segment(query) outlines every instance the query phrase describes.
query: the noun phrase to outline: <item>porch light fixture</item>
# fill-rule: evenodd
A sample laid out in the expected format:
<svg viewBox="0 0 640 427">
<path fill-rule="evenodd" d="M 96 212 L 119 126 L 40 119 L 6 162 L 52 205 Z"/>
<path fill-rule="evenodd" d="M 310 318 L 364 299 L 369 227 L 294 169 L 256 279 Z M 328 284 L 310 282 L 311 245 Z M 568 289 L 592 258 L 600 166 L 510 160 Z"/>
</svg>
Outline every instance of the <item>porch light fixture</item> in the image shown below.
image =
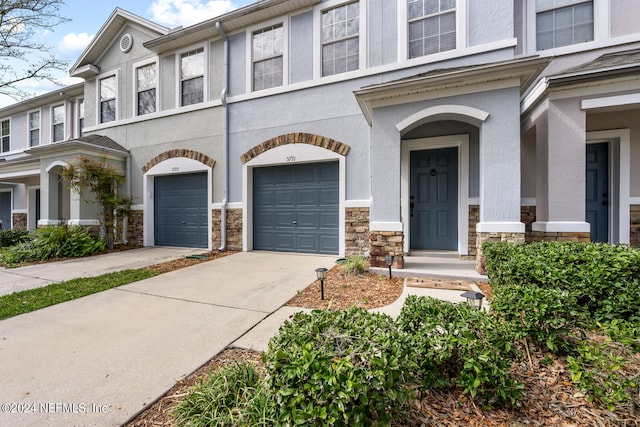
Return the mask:
<svg viewBox="0 0 640 427">
<path fill-rule="evenodd" d="M 475 308 L 479 310 L 482 308 L 482 303 L 483 299 L 485 296 L 483 293 L 474 291 L 467 291 L 463 293 L 460 296 L 466 298 L 467 304 L 470 306 Z"/>
<path fill-rule="evenodd" d="M 321 300 L 324 300 L 324 281 L 326 277 L 327 268 L 322 267 L 315 269 L 315 270 L 317 277 L 317 278 L 320 282 L 321 286 Z"/>
<path fill-rule="evenodd" d="M 389 270 L 389 279 L 393 278 L 392 277 L 392 272 L 391 268 L 394 260 L 394 256 L 392 255 L 388 255 L 384 257 L 384 260 Z"/>
</svg>

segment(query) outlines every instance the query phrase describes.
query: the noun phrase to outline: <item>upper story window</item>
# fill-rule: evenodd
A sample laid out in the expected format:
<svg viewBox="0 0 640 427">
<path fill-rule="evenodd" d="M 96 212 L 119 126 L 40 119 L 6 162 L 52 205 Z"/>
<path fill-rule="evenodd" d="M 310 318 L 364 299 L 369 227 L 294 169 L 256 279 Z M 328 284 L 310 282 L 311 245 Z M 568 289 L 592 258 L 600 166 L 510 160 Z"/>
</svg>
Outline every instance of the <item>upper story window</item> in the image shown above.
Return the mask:
<svg viewBox="0 0 640 427">
<path fill-rule="evenodd" d="M 85 115 L 85 106 L 84 99 L 79 99 L 77 105 L 78 111 L 77 109 L 78 125 L 78 136 L 81 137 L 83 136 L 84 121 Z"/>
<path fill-rule="evenodd" d="M 152 63 L 138 68 L 136 70 L 136 105 L 137 115 L 142 115 L 152 113 L 156 111 L 156 64 Z"/>
<path fill-rule="evenodd" d="M 456 47 L 456 0 L 407 0 L 408 30 L 408 54 L 409 58 L 413 58 L 455 49 Z"/>
<path fill-rule="evenodd" d="M 204 48 L 199 48 L 180 55 L 180 82 L 181 106 L 185 106 L 193 104 L 204 102 L 204 75 L 205 67 Z"/>
<path fill-rule="evenodd" d="M 550 49 L 594 40 L 594 19 L 593 0 L 536 0 L 536 36 L 537 50 Z"/>
<path fill-rule="evenodd" d="M 322 77 L 359 69 L 360 56 L 359 47 L 360 43 L 359 38 L 360 29 L 359 20 L 359 15 L 360 9 L 359 2 L 352 2 L 322 12 Z"/>
<path fill-rule="evenodd" d="M 37 111 L 29 113 L 29 141 L 30 147 L 38 146 L 40 143 L 40 111 Z"/>
<path fill-rule="evenodd" d="M 2 121 L 0 124 L 0 152 L 6 152 L 10 151 L 10 121 L 11 120 L 7 119 Z"/>
<path fill-rule="evenodd" d="M 65 110 L 64 105 L 60 105 L 52 107 L 52 142 L 58 142 L 64 140 L 64 132 Z"/>
<path fill-rule="evenodd" d="M 113 76 L 106 77 L 99 80 L 99 96 L 100 102 L 99 106 L 100 114 L 100 123 L 107 123 L 116 120 L 116 75 L 111 75 Z"/>
<path fill-rule="evenodd" d="M 284 85 L 284 29 L 282 24 L 279 24 L 256 31 L 252 32 L 252 60 L 253 90 L 255 91 Z"/>
</svg>

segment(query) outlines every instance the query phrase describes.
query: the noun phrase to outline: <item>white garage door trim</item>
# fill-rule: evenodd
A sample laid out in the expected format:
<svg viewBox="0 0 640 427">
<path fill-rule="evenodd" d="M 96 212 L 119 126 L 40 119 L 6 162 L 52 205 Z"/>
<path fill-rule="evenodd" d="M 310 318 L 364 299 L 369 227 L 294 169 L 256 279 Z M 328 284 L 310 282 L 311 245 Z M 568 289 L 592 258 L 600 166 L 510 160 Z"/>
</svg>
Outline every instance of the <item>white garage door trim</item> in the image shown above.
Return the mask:
<svg viewBox="0 0 640 427">
<path fill-rule="evenodd" d="M 345 186 L 345 157 L 332 151 L 316 146 L 305 144 L 289 144 L 268 150 L 243 165 L 243 247 L 245 251 L 253 251 L 253 190 L 252 186 L 253 178 L 253 167 L 287 165 L 302 163 L 312 163 L 326 161 L 338 161 L 339 179 L 339 230 L 338 234 L 339 256 L 345 256 L 345 199 L 346 195 Z"/>
<path fill-rule="evenodd" d="M 207 172 L 207 206 L 211 207 L 212 201 L 212 168 L 202 163 L 192 159 L 181 157 L 167 159 L 161 162 L 150 169 L 144 174 L 143 181 L 144 207 L 143 213 L 144 231 L 144 235 L 143 242 L 144 246 L 154 246 L 155 242 L 154 227 L 155 223 L 154 200 L 154 176 L 181 174 L 203 172 Z M 212 221 L 210 211 L 207 216 L 208 226 L 208 235 L 207 239 L 208 245 L 208 250 L 213 250 L 212 237 Z"/>
</svg>

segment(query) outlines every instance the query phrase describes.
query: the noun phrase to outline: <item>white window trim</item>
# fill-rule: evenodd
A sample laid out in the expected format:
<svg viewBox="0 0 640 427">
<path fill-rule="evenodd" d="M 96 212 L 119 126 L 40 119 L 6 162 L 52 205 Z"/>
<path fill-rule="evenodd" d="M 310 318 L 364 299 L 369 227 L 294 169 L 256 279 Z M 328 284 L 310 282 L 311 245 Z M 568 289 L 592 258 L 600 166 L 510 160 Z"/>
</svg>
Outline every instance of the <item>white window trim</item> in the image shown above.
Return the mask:
<svg viewBox="0 0 640 427">
<path fill-rule="evenodd" d="M 160 89 L 160 69 L 159 62 L 158 58 L 151 60 L 141 61 L 133 64 L 133 74 L 132 81 L 133 97 L 132 116 L 135 117 L 147 116 L 147 115 L 156 113 L 159 111 Z M 156 96 L 155 109 L 154 113 L 144 114 L 138 114 L 138 102 L 137 95 L 138 97 L 137 84 L 137 70 L 142 67 L 147 66 L 155 63 L 156 71 L 155 88 L 156 92 Z"/>
<path fill-rule="evenodd" d="M 120 102 L 120 87 L 119 70 L 115 70 L 113 71 L 101 74 L 96 77 L 96 121 L 97 127 L 106 126 L 120 120 L 120 110 L 119 106 Z M 100 105 L 101 107 L 100 92 L 100 81 L 111 76 L 115 76 L 115 88 L 116 92 L 115 101 L 115 119 L 114 121 L 102 123 L 101 120 L 101 112 Z M 87 106 L 85 100 L 85 113 Z"/>
<path fill-rule="evenodd" d="M 248 28 L 247 30 L 246 45 L 246 83 L 247 93 L 264 92 L 289 85 L 289 16 L 279 18 L 271 20 Z M 254 90 L 253 85 L 253 32 L 269 27 L 275 26 L 278 25 L 282 25 L 283 29 L 283 84 L 280 86 L 258 90 Z"/>
<path fill-rule="evenodd" d="M 33 147 L 42 145 L 42 110 L 40 107 L 39 109 L 33 110 L 27 112 L 27 138 L 26 145 L 27 149 Z M 36 129 L 40 130 L 39 131 L 38 145 L 31 145 L 31 131 Z M 31 128 L 31 113 L 39 113 L 39 119 L 37 128 Z"/>
<path fill-rule="evenodd" d="M 176 94 L 175 105 L 177 109 L 182 109 L 192 107 L 195 105 L 200 105 L 209 101 L 209 78 L 210 74 L 209 57 L 209 48 L 208 50 L 209 43 L 202 43 L 195 45 L 176 51 L 176 59 L 175 63 L 176 69 Z M 182 104 L 182 99 L 181 58 L 182 54 L 190 52 L 199 49 L 203 49 L 204 72 L 203 81 L 203 103 L 191 104 L 184 106 Z M 157 74 L 157 75 L 159 79 L 159 74 Z M 159 99 L 158 93 L 157 98 Z"/>
<path fill-rule="evenodd" d="M 67 128 L 67 104 L 68 103 L 64 102 L 60 104 L 51 105 L 49 115 L 50 113 L 50 123 L 51 127 L 50 134 L 51 132 L 50 139 L 50 143 L 58 142 L 62 142 L 66 139 L 65 135 Z M 62 139 L 59 141 L 54 141 L 54 127 L 56 124 L 54 121 L 54 107 L 62 107 L 64 114 L 63 121 L 62 119 L 63 130 Z"/>
<path fill-rule="evenodd" d="M 81 100 L 84 105 L 85 109 L 85 115 L 86 113 L 86 101 L 83 95 L 75 99 L 74 108 L 74 137 L 77 138 L 81 137 L 81 132 L 82 130 L 80 124 L 80 118 L 81 120 L 80 112 L 80 108 Z M 83 115 L 82 118 L 87 119 Z"/>
<path fill-rule="evenodd" d="M 538 51 L 537 46 L 536 23 L 536 13 L 535 0 L 525 0 L 526 3 L 523 9 L 524 16 L 522 21 L 524 26 L 523 31 L 526 41 L 523 47 L 525 48 L 525 54 L 532 54 L 537 53 L 543 56 L 559 55 L 587 50 L 599 43 L 610 38 L 610 0 L 593 0 L 594 28 L 594 40 L 589 42 L 580 43 Z"/>
<path fill-rule="evenodd" d="M 359 0 L 359 31 L 358 35 L 359 39 L 359 65 L 358 69 L 342 73 L 338 73 L 322 77 L 322 13 L 327 10 L 335 8 L 349 3 L 353 3 L 353 0 L 330 0 L 318 6 L 314 7 L 313 12 L 313 76 L 314 80 L 334 78 L 339 75 L 348 75 L 351 73 L 356 73 L 366 68 L 368 63 L 367 34 L 367 24 L 368 20 L 367 9 L 367 0 Z"/>
<path fill-rule="evenodd" d="M 0 118 L 0 155 L 3 155 L 11 152 L 12 150 L 12 137 L 13 125 L 12 121 L 11 116 L 8 117 Z M 3 135 L 1 133 L 1 126 L 2 122 L 9 120 L 9 150 L 7 151 L 2 151 L 2 143 L 1 139 Z"/>
<path fill-rule="evenodd" d="M 468 41 L 467 38 L 467 25 L 468 7 L 467 2 L 470 0 L 456 0 L 456 6 L 455 10 L 456 16 L 456 48 L 452 50 L 446 51 L 409 59 L 408 33 L 409 29 L 407 4 L 407 0 L 402 0 L 398 2 L 398 61 L 400 62 L 421 60 L 419 59 L 432 56 L 444 54 L 448 52 L 461 50 L 467 48 Z"/>
</svg>

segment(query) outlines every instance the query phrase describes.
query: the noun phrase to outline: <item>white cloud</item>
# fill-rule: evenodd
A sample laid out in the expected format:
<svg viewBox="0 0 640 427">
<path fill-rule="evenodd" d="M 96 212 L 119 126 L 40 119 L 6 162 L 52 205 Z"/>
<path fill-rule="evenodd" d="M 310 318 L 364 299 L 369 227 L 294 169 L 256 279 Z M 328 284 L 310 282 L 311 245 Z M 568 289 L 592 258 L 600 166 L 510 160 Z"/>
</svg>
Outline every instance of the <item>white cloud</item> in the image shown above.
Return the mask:
<svg viewBox="0 0 640 427">
<path fill-rule="evenodd" d="M 226 0 L 154 0 L 149 10 L 152 20 L 171 27 L 182 25 L 187 26 L 221 15 L 236 8 L 232 1 Z"/>
<path fill-rule="evenodd" d="M 70 33 L 66 34 L 58 44 L 58 48 L 63 52 L 79 52 L 88 46 L 92 39 L 94 38 L 95 34 L 90 35 L 84 32 L 82 33 Z"/>
</svg>

